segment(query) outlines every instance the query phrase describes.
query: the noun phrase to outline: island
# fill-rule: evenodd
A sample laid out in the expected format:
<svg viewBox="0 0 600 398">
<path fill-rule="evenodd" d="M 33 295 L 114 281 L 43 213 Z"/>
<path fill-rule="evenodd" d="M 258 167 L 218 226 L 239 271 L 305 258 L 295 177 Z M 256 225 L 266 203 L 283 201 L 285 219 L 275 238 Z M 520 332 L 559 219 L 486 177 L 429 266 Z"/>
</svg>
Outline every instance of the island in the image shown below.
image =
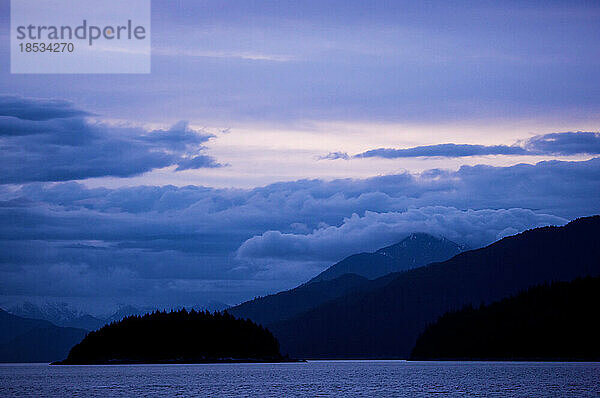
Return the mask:
<svg viewBox="0 0 600 398">
<path fill-rule="evenodd" d="M 85 338 L 71 349 L 66 359 L 52 364 L 58 365 L 111 364 L 148 364 L 242 362 L 287 362 L 292 360 L 280 354 L 278 341 L 267 329 L 247 319 L 238 319 L 226 312 L 190 311 L 183 309 L 176 311 L 158 311 L 140 316 L 136 315 L 127 317 L 118 322 L 114 322 L 87 334 Z"/>
</svg>

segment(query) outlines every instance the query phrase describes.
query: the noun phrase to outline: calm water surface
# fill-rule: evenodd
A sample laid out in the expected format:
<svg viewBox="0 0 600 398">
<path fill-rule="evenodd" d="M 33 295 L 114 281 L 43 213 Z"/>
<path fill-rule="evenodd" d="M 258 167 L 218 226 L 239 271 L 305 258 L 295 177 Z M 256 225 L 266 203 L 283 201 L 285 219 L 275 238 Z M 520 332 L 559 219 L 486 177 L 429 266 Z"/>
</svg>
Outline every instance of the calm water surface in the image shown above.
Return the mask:
<svg viewBox="0 0 600 398">
<path fill-rule="evenodd" d="M 409 397 L 429 396 L 516 397 L 600 397 L 600 363 L 511 363 L 368 361 L 314 361 L 306 363 L 268 364 L 160 365 L 88 366 L 50 366 L 46 364 L 0 364 L 0 397 L 66 397 L 70 396 L 91 397 L 122 397 L 207 396 L 224 397 L 255 396 L 260 397 L 329 396 L 352 397 L 356 396 Z"/>
</svg>

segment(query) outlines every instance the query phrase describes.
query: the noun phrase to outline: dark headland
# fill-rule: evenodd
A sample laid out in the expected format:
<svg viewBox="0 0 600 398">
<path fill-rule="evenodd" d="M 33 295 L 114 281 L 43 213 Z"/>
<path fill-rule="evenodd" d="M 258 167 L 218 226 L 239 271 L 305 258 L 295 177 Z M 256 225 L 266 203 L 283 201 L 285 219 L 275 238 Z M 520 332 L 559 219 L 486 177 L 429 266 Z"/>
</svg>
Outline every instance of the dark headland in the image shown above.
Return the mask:
<svg viewBox="0 0 600 398">
<path fill-rule="evenodd" d="M 491 360 L 596 361 L 600 360 L 600 340 L 598 336 L 598 303 L 600 303 L 600 277 L 588 277 L 569 282 L 559 282 L 533 287 L 515 296 L 487 305 L 483 305 L 478 308 L 468 306 L 459 311 L 446 313 L 423 332 L 417 341 L 411 356 L 412 360 Z"/>
<path fill-rule="evenodd" d="M 88 334 L 81 342 L 73 347 L 65 360 L 53 363 L 59 365 L 103 364 L 198 363 L 271 362 L 288 362 L 292 360 L 280 354 L 278 341 L 267 329 L 249 320 L 236 318 L 226 312 L 222 313 L 197 312 L 193 310 L 189 312 L 184 309 L 179 311 L 157 312 L 140 316 L 130 316 L 118 322 L 114 322 Z"/>
</svg>

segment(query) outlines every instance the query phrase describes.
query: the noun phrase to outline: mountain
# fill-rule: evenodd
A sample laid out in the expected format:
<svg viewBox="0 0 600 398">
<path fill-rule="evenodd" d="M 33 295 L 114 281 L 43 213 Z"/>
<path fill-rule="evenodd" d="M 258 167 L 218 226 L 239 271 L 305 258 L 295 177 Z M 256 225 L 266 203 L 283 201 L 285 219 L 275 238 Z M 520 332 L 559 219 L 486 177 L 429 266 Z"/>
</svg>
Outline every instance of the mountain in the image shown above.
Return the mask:
<svg viewBox="0 0 600 398">
<path fill-rule="evenodd" d="M 352 255 L 335 264 L 308 282 L 313 282 L 334 279 L 344 274 L 353 273 L 369 279 L 374 279 L 393 272 L 397 272 L 419 267 L 432 263 L 446 260 L 465 250 L 464 246 L 459 245 L 443 237 L 436 237 L 423 233 L 413 233 L 399 243 L 380 249 L 373 253 L 363 253 Z"/>
<path fill-rule="evenodd" d="M 394 276 L 381 276 L 375 281 L 369 281 L 379 274 L 390 275 L 390 270 L 407 269 L 421 266 L 433 259 L 446 259 L 462 251 L 462 247 L 444 238 L 439 238 L 426 234 L 414 233 L 397 244 L 380 249 L 374 253 L 364 253 L 350 256 L 329 268 L 308 282 L 294 289 L 258 298 L 228 309 L 229 313 L 239 317 L 249 318 L 263 325 L 267 325 L 291 318 L 332 300 L 342 297 L 351 293 L 379 288 L 389 282 Z"/>
<path fill-rule="evenodd" d="M 291 318 L 329 301 L 343 296 L 352 290 L 359 289 L 368 285 L 369 280 L 363 277 L 353 274 L 347 274 L 333 280 L 327 280 L 304 284 L 296 288 L 286 291 L 252 300 L 226 310 L 231 314 L 238 317 L 249 318 L 258 323 L 264 325 L 268 325 L 275 322 Z"/>
<path fill-rule="evenodd" d="M 131 315 L 142 315 L 153 311 L 157 308 L 148 306 L 139 308 L 131 305 L 120 305 L 115 312 L 99 316 L 94 316 L 80 311 L 73 308 L 67 303 L 52 303 L 50 302 L 39 305 L 29 302 L 24 302 L 22 304 L 10 307 L 8 312 L 19 317 L 25 318 L 45 320 L 55 325 L 65 327 L 73 327 L 90 331 L 98 329 L 106 324 L 120 320 Z M 214 311 L 222 311 L 228 308 L 228 305 L 217 301 L 211 301 L 204 305 L 194 306 L 195 311 L 205 310 Z"/>
<path fill-rule="evenodd" d="M 83 329 L 59 327 L 47 321 L 35 319 L 21 318 L 0 309 L 0 362 L 51 362 L 65 357 L 71 347 L 83 339 L 87 332 Z"/>
<path fill-rule="evenodd" d="M 596 277 L 535 287 L 516 296 L 476 309 L 470 306 L 459 311 L 445 314 L 438 321 L 431 325 L 420 335 L 412 352 L 411 359 L 418 360 L 557 360 L 600 361 L 600 341 L 597 327 L 598 303 L 600 303 L 600 278 Z"/>
<path fill-rule="evenodd" d="M 196 363 L 219 362 L 280 362 L 286 360 L 280 355 L 278 342 L 269 331 L 251 321 L 237 319 L 227 313 L 215 313 L 180 310 L 169 312 L 157 312 L 140 316 L 130 316 L 122 320 L 103 327 L 97 331 L 91 332 L 78 344 L 73 347 L 65 360 L 57 364 L 112 364 L 135 363 Z"/>
<path fill-rule="evenodd" d="M 58 326 L 66 327 L 70 327 L 88 330 L 94 330 L 104 325 L 106 321 L 97 317 L 77 311 L 65 303 L 46 303 L 42 305 L 37 305 L 30 302 L 24 302 L 23 304 L 9 308 L 10 313 L 23 318 L 39 319 L 48 321 Z"/>
<path fill-rule="evenodd" d="M 267 324 L 282 345 L 282 352 L 301 358 L 407 358 L 419 335 L 427 325 L 446 312 L 457 310 L 464 306 L 492 302 L 513 295 L 526 288 L 549 281 L 568 281 L 585 276 L 596 276 L 600 274 L 600 215 L 573 221 L 562 227 L 547 227 L 534 229 L 503 239 L 484 248 L 461 253 L 449 260 L 399 273 L 381 287 L 350 293 L 283 321 Z"/>
</svg>

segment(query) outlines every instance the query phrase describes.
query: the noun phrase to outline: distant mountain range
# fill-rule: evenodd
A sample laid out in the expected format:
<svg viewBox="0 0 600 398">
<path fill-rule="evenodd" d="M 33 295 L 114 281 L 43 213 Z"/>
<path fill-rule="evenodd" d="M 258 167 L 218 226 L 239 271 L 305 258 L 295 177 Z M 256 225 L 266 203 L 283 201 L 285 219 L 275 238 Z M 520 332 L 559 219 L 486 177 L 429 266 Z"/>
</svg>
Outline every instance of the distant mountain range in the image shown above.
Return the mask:
<svg viewBox="0 0 600 398">
<path fill-rule="evenodd" d="M 50 322 L 58 326 L 80 328 L 90 331 L 98 329 L 106 324 L 120 320 L 131 315 L 142 315 L 157 309 L 149 306 L 143 307 L 138 307 L 130 305 L 122 305 L 113 313 L 107 315 L 95 316 L 76 310 L 66 303 L 44 303 L 39 305 L 29 302 L 25 302 L 20 305 L 10 307 L 7 311 L 12 314 L 20 317 L 45 320 Z M 212 301 L 206 305 L 192 307 L 197 310 L 221 311 L 228 308 L 228 304 Z"/>
<path fill-rule="evenodd" d="M 299 358 L 408 358 L 418 336 L 426 326 L 448 311 L 458 310 L 467 304 L 476 305 L 496 301 L 538 284 L 550 281 L 569 281 L 579 277 L 600 275 L 600 215 L 576 220 L 563 227 L 548 227 L 531 230 L 499 241 L 484 248 L 461 253 L 448 260 L 371 280 L 358 276 L 346 275 L 339 278 L 309 283 L 292 290 L 250 301 L 228 310 L 238 317 L 247 317 L 268 327 L 279 340 L 283 352 Z"/>
<path fill-rule="evenodd" d="M 590 277 L 569 282 L 561 282 L 532 288 L 514 297 L 507 298 L 487 306 L 476 308 L 470 306 L 459 311 L 445 314 L 436 322 L 428 327 L 418 339 L 411 355 L 411 359 L 420 360 L 535 360 L 600 361 L 600 340 L 598 336 L 598 303 L 600 303 L 600 277 Z"/>
<path fill-rule="evenodd" d="M 443 237 L 437 237 L 423 233 L 413 233 L 398 243 L 380 249 L 373 253 L 361 253 L 352 255 L 335 264 L 314 278 L 310 282 L 336 279 L 345 274 L 354 274 L 362 276 L 368 279 L 374 279 L 395 272 L 405 271 L 432 263 L 446 260 L 465 250 L 465 246 L 457 244 Z"/>
<path fill-rule="evenodd" d="M 82 329 L 59 327 L 47 321 L 36 319 L 22 318 L 8 313 L 0 308 L 0 362 L 8 363 L 15 362 L 49 362 L 65 358 L 72 346 L 83 339 L 88 331 Z"/>
<path fill-rule="evenodd" d="M 45 303 L 41 305 L 37 305 L 30 302 L 25 302 L 20 305 L 8 308 L 8 312 L 19 317 L 44 320 L 52 323 L 57 326 L 79 328 L 87 330 L 94 330 L 105 324 L 105 320 L 81 312 L 74 309 L 66 303 Z"/>
</svg>

